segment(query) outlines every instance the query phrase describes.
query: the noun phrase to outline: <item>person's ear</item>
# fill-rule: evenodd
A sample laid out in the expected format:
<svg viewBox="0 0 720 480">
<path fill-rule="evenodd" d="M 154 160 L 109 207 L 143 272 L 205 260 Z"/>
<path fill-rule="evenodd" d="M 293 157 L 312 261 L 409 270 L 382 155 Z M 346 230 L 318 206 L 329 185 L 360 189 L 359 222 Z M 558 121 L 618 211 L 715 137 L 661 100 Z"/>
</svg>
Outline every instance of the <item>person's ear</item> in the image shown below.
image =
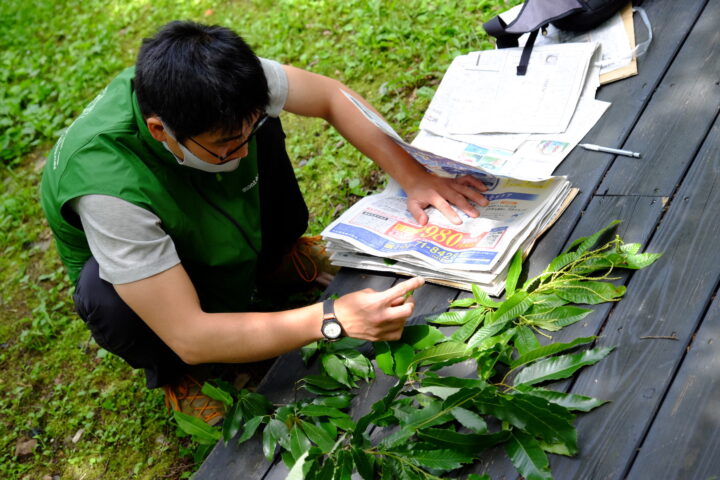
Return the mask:
<svg viewBox="0 0 720 480">
<path fill-rule="evenodd" d="M 166 133 L 165 128 L 162 122 L 159 117 L 155 116 L 151 116 L 146 118 L 146 124 L 149 131 L 153 138 L 158 141 L 163 142 L 167 140 L 168 136 Z"/>
</svg>

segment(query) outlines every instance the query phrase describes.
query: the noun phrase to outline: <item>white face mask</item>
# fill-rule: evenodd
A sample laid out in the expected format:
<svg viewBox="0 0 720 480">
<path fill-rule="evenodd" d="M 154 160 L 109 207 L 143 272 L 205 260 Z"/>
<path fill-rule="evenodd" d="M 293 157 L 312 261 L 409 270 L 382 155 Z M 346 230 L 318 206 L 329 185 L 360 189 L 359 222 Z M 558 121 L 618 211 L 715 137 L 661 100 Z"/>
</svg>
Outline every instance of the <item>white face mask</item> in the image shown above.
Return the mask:
<svg viewBox="0 0 720 480">
<path fill-rule="evenodd" d="M 188 149 L 181 143 L 177 141 L 176 137 L 172 134 L 170 129 L 163 123 L 163 126 L 167 135 L 174 139 L 181 150 L 183 154 L 183 160 L 174 154 L 167 144 L 167 142 L 162 142 L 163 146 L 174 156 L 179 164 L 192 168 L 211 173 L 229 172 L 237 169 L 239 165 L 241 158 L 239 157 L 221 164 L 212 164 L 202 160 Z"/>
</svg>

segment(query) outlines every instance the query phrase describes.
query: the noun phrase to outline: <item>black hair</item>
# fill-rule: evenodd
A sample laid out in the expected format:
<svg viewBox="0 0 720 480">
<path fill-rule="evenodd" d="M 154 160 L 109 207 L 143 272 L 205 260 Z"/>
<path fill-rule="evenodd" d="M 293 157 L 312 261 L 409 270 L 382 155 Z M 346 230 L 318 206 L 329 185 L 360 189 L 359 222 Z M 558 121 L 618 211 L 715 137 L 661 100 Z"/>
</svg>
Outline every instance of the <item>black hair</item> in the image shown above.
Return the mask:
<svg viewBox="0 0 720 480">
<path fill-rule="evenodd" d="M 155 36 L 143 40 L 137 59 L 134 86 L 141 112 L 146 117 L 156 114 L 168 126 L 179 141 L 206 132 L 237 132 L 255 116 L 263 112 L 269 101 L 268 85 L 260 61 L 243 39 L 230 29 L 218 25 L 210 26 L 188 21 L 173 21 L 162 27 Z"/>
</svg>

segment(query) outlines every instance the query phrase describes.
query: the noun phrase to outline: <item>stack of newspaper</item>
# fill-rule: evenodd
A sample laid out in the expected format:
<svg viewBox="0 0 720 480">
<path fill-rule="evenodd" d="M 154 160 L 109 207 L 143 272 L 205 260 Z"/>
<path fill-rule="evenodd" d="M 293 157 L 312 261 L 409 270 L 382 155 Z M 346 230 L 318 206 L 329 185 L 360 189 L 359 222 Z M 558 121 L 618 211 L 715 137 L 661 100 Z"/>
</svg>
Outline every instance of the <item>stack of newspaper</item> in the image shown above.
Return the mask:
<svg viewBox="0 0 720 480">
<path fill-rule="evenodd" d="M 429 219 L 426 225 L 418 225 L 406 207 L 406 195 L 393 180 L 383 192 L 363 198 L 323 231 L 332 262 L 339 266 L 424 276 L 428 281 L 469 290 L 474 283 L 495 297 L 502 293 L 509 263 L 517 250 L 527 252 L 539 235 L 559 217 L 576 193 L 565 177 L 552 177 L 551 173 L 609 107 L 608 103 L 595 100 L 600 68 L 594 64 L 600 50 L 597 42 L 537 46 L 533 50 L 526 76 L 518 76 L 515 71 L 523 49 L 510 49 L 476 52 L 456 58 L 447 71 L 421 122 L 421 130 L 412 143 L 406 143 L 384 120 L 346 92 L 347 97 L 371 121 L 430 171 L 441 176 L 473 175 L 487 185 L 488 207 L 478 207 L 480 217 L 472 218 L 458 211 L 463 223 L 455 226 L 434 208 L 427 209 Z"/>
</svg>

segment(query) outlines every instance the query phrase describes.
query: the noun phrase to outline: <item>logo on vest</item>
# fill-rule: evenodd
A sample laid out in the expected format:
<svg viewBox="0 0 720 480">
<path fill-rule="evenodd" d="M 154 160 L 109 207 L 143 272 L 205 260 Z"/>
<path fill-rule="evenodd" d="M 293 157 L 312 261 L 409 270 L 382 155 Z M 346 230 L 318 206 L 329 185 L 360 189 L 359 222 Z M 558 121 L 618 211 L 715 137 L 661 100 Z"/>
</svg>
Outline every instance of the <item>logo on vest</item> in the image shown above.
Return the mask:
<svg viewBox="0 0 720 480">
<path fill-rule="evenodd" d="M 259 177 L 257 174 L 255 177 L 249 184 L 242 188 L 242 192 L 245 193 L 249 190 L 256 186 L 258 182 L 259 178 Z"/>
</svg>

